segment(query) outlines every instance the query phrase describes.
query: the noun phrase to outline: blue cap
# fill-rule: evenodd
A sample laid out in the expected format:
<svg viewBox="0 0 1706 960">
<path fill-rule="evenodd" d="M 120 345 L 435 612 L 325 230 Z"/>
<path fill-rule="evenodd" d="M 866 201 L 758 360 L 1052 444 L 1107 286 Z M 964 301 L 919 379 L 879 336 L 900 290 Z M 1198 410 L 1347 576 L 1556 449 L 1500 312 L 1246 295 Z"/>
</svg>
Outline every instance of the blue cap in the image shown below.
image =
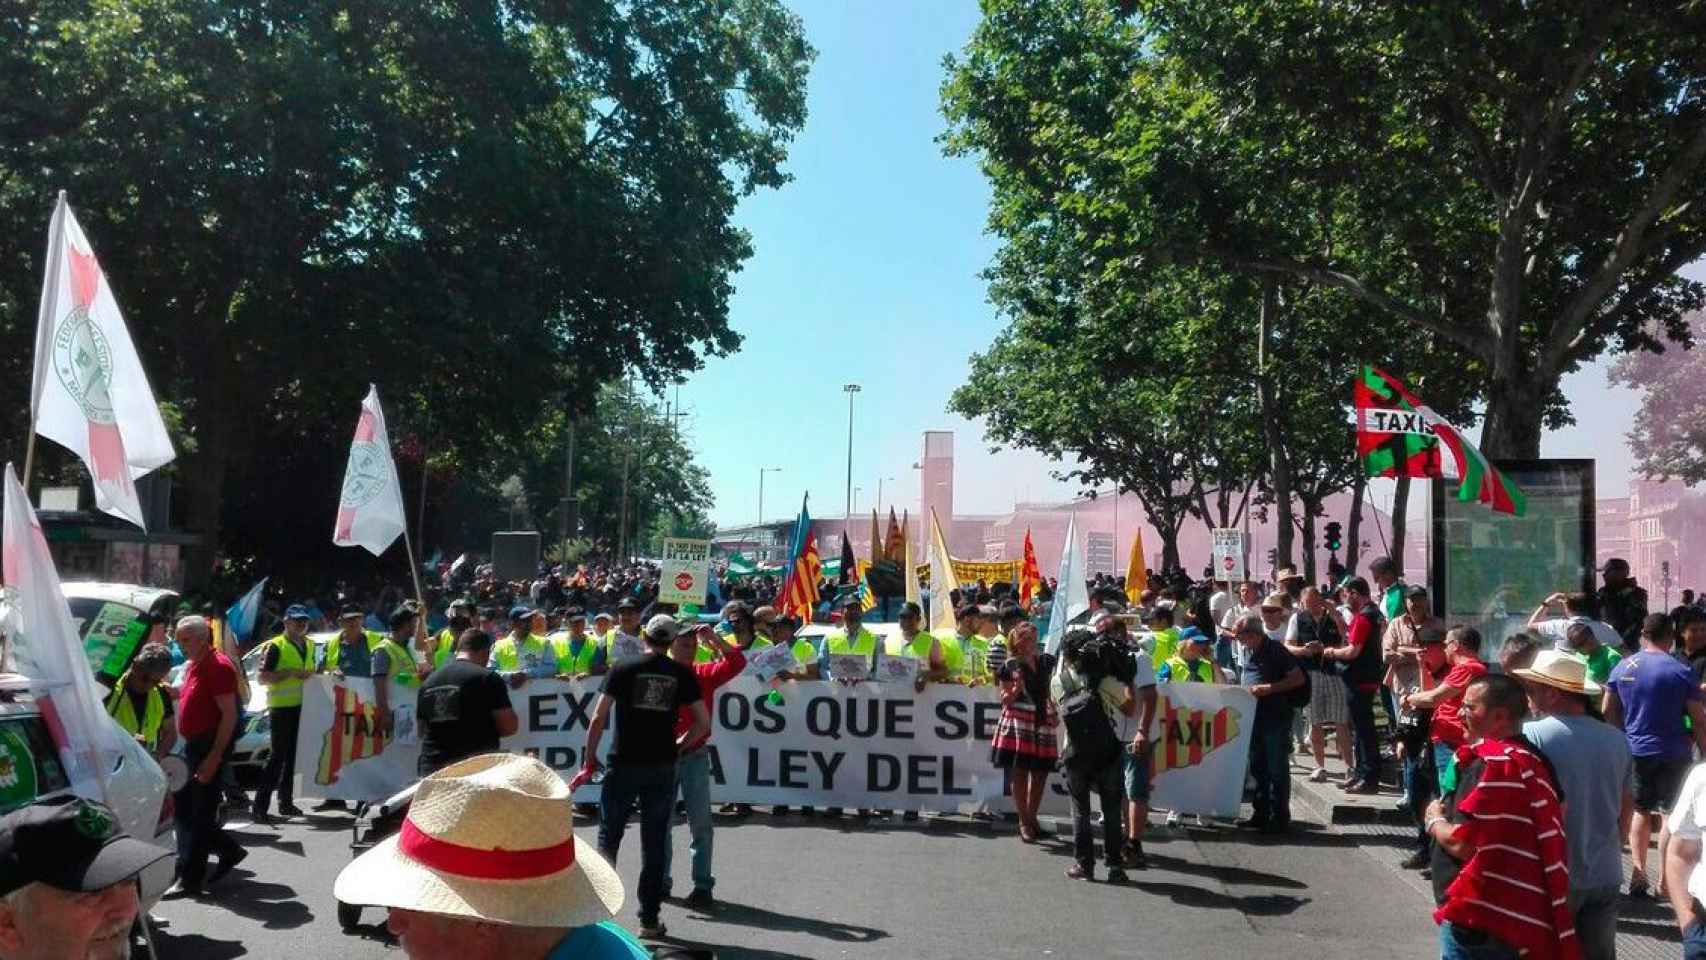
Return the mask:
<svg viewBox="0 0 1706 960">
<path fill-rule="evenodd" d="M 1189 643 L 1208 644 L 1213 642 L 1212 638 L 1202 632 L 1199 628 L 1193 626 L 1183 628 L 1179 634 L 1179 641 L 1182 643 Z"/>
<path fill-rule="evenodd" d="M 524 620 L 530 618 L 534 611 L 530 606 L 517 604 L 509 612 L 509 619 L 512 621 Z"/>
<path fill-rule="evenodd" d="M 299 604 L 293 604 L 288 607 L 284 614 L 284 619 L 308 620 L 312 618 L 310 612 L 306 606 Z"/>
</svg>

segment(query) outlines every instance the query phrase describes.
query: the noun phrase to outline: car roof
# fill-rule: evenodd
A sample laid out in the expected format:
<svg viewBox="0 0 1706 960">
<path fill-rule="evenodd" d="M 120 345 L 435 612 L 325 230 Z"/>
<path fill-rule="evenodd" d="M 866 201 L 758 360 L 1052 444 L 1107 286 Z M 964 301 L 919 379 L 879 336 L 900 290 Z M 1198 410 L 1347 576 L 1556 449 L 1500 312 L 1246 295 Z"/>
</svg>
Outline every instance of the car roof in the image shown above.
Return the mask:
<svg viewBox="0 0 1706 960">
<path fill-rule="evenodd" d="M 62 583 L 63 594 L 69 599 L 92 599 L 101 601 L 122 603 L 144 611 L 150 610 L 163 597 L 178 597 L 177 592 L 168 589 L 130 584 L 90 581 L 67 581 Z"/>
</svg>

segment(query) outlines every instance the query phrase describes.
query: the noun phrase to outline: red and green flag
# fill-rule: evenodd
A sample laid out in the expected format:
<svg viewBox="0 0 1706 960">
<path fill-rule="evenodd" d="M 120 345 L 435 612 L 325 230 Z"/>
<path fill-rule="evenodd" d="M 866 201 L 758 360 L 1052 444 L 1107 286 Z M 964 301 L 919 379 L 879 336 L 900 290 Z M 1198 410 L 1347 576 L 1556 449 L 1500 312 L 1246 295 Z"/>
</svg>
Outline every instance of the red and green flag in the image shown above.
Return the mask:
<svg viewBox="0 0 1706 960">
<path fill-rule="evenodd" d="M 1446 477 L 1460 480 L 1459 500 L 1487 502 L 1495 511 L 1521 516 L 1527 504 L 1522 491 L 1465 438 L 1463 434 L 1404 387 L 1396 378 L 1376 367 L 1364 366 L 1355 385 L 1358 454 L 1369 477 Z"/>
</svg>

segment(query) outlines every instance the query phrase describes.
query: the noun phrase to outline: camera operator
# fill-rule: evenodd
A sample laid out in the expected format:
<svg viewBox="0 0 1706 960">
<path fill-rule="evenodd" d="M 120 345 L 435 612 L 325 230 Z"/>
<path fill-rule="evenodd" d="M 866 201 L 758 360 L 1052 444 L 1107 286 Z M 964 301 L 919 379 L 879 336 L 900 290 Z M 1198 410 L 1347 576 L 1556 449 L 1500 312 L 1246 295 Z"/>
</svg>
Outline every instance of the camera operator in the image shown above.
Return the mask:
<svg viewBox="0 0 1706 960">
<path fill-rule="evenodd" d="M 1065 871 L 1071 879 L 1094 879 L 1094 841 L 1090 813 L 1090 795 L 1093 789 L 1098 796 L 1103 819 L 1104 853 L 1110 883 L 1125 882 L 1122 824 L 1123 796 L 1121 778 L 1124 747 L 1116 731 L 1114 716 L 1135 714 L 1136 705 L 1129 692 L 1136 678 L 1137 666 L 1129 652 L 1087 629 L 1075 628 L 1068 631 L 1062 645 L 1063 661 L 1051 684 L 1063 722 L 1063 745 L 1061 753 L 1066 774 L 1074 824 L 1074 864 Z"/>
</svg>

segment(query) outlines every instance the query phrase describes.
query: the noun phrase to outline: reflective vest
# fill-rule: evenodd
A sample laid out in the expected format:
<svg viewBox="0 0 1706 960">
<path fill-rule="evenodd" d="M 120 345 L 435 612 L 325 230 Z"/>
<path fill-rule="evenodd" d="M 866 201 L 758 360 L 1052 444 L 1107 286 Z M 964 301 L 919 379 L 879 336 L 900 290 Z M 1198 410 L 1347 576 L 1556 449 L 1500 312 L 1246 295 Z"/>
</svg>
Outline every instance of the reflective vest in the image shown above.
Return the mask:
<svg viewBox="0 0 1706 960">
<path fill-rule="evenodd" d="M 1202 657 L 1193 663 L 1185 660 L 1180 656 L 1174 656 L 1165 661 L 1169 674 L 1169 682 L 1194 682 L 1211 683 L 1213 665 L 1207 657 Z"/>
<path fill-rule="evenodd" d="M 975 634 L 962 637 L 956 633 L 939 637 L 942 644 L 945 665 L 952 679 L 959 682 L 967 682 L 977 679 L 987 679 L 989 675 L 987 660 L 989 644 L 987 639 Z"/>
<path fill-rule="evenodd" d="M 530 633 L 525 636 L 519 648 L 513 635 L 506 635 L 494 645 L 492 655 L 497 671 L 514 672 L 522 670 L 522 656 L 534 658 L 541 667 L 548 657 L 554 665 L 555 653 L 545 641 L 536 635 Z"/>
<path fill-rule="evenodd" d="M 585 674 L 591 671 L 600 647 L 600 642 L 595 636 L 582 633 L 579 650 L 573 648 L 574 639 L 569 633 L 563 632 L 549 637 L 560 673 L 577 674 Z"/>
<path fill-rule="evenodd" d="M 437 638 L 437 644 L 432 656 L 433 669 L 437 669 L 453 658 L 455 654 L 458 638 L 450 627 L 446 627 L 439 634 Z"/>
<path fill-rule="evenodd" d="M 144 714 L 139 723 L 134 710 L 133 702 L 125 687 L 125 679 L 121 679 L 106 704 L 107 711 L 129 735 L 142 737 L 151 753 L 157 748 L 158 736 L 164 717 L 164 695 L 158 686 L 149 690 L 146 699 Z"/>
<path fill-rule="evenodd" d="M 1177 652 L 1180 630 L 1176 627 L 1170 627 L 1164 630 L 1154 632 L 1154 648 L 1151 653 L 1153 662 L 1159 663 L 1173 660 Z"/>
<path fill-rule="evenodd" d="M 772 642 L 764 637 L 756 634 L 750 647 L 740 647 L 738 640 L 733 634 L 727 634 L 724 638 L 729 644 L 748 652 L 772 646 Z M 695 654 L 695 663 L 707 663 L 715 661 L 718 657 L 717 652 L 710 647 L 703 644 L 698 644 Z"/>
<path fill-rule="evenodd" d="M 276 669 L 280 671 L 290 671 L 308 669 L 310 665 L 308 646 L 310 642 L 304 634 L 303 647 L 299 648 L 282 634 L 269 639 L 268 645 L 278 650 Z M 304 680 L 291 678 L 278 680 L 266 686 L 266 699 L 269 708 L 299 707 L 302 703 L 302 689 Z M 266 654 L 262 653 L 263 663 Z"/>
<path fill-rule="evenodd" d="M 391 678 L 400 685 L 407 687 L 417 686 L 420 679 L 414 669 L 414 660 L 409 651 L 381 633 L 363 630 L 370 654 L 383 651 L 387 656 Z M 323 667 L 328 672 L 337 669 L 340 660 L 342 641 L 341 634 L 327 643 Z"/>
<path fill-rule="evenodd" d="M 845 631 L 837 631 L 828 635 L 825 640 L 825 654 L 858 654 L 869 655 L 875 652 L 877 641 L 875 634 L 861 626 L 859 633 L 850 640 Z"/>
<path fill-rule="evenodd" d="M 911 657 L 920 661 L 921 665 L 928 663 L 932 646 L 938 640 L 927 631 L 919 631 L 909 644 L 900 633 L 889 636 L 885 644 L 885 653 L 889 655 Z"/>
</svg>

